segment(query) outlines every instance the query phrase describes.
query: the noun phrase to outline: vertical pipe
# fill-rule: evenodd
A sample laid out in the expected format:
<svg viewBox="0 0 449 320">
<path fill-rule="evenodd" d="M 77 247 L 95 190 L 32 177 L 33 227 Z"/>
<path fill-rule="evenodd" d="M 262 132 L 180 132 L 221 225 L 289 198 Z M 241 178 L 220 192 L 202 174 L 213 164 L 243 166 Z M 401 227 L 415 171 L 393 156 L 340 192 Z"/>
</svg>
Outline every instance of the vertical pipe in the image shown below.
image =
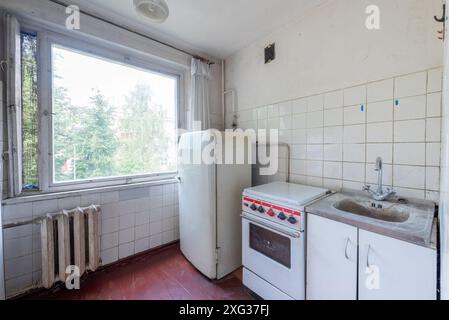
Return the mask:
<svg viewBox="0 0 449 320">
<path fill-rule="evenodd" d="M 449 300 L 449 41 L 444 41 L 444 57 L 443 94 L 442 127 L 442 142 L 441 171 L 441 186 L 439 215 L 440 233 L 440 242 L 441 276 L 440 274 L 441 282 L 441 299 L 445 300 Z M 447 24 L 445 32 L 448 32 Z"/>
</svg>

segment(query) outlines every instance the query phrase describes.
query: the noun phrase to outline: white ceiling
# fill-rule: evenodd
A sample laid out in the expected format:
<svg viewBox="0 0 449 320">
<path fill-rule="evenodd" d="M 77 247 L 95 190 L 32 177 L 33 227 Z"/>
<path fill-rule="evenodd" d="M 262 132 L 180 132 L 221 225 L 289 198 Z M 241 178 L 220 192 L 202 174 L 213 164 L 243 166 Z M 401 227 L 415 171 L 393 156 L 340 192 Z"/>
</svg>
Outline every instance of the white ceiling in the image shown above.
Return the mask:
<svg viewBox="0 0 449 320">
<path fill-rule="evenodd" d="M 268 34 L 275 29 L 302 15 L 305 11 L 313 6 L 317 6 L 322 1 L 314 0 L 166 0 L 170 9 L 170 17 L 162 24 L 155 24 L 139 16 L 133 9 L 132 0 L 70 0 L 70 4 L 78 4 L 81 9 L 95 14 L 147 34 L 185 49 L 219 58 L 225 58 L 256 40 Z"/>
</svg>

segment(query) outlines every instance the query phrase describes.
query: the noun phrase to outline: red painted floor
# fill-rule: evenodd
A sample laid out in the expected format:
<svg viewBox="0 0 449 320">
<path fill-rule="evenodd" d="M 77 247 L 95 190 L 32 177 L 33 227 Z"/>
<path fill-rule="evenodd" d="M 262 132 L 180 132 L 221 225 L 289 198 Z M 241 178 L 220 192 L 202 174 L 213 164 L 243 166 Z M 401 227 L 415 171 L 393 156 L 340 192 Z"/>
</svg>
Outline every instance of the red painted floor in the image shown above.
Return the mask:
<svg viewBox="0 0 449 320">
<path fill-rule="evenodd" d="M 81 290 L 69 291 L 64 288 L 34 295 L 28 298 L 43 300 L 252 300 L 253 298 L 243 286 L 240 280 L 234 274 L 223 280 L 217 281 L 210 281 L 196 270 L 182 255 L 178 245 L 174 245 L 110 267 L 91 275 L 81 283 Z"/>
</svg>

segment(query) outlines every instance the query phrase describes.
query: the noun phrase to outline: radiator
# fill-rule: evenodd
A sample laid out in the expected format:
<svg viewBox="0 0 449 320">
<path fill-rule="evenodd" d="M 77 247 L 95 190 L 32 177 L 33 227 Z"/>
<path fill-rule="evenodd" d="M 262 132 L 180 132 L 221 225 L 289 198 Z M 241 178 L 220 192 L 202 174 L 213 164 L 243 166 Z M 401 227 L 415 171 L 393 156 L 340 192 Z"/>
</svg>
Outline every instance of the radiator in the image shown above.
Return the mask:
<svg viewBox="0 0 449 320">
<path fill-rule="evenodd" d="M 87 271 L 96 271 L 100 263 L 98 222 L 101 209 L 97 206 L 93 205 L 86 208 L 78 208 L 71 210 L 65 210 L 56 214 L 49 214 L 42 219 L 41 228 L 42 260 L 42 285 L 46 288 L 50 288 L 56 283 L 60 281 L 65 282 L 67 276 L 66 269 L 69 266 L 78 266 L 81 276 Z"/>
</svg>

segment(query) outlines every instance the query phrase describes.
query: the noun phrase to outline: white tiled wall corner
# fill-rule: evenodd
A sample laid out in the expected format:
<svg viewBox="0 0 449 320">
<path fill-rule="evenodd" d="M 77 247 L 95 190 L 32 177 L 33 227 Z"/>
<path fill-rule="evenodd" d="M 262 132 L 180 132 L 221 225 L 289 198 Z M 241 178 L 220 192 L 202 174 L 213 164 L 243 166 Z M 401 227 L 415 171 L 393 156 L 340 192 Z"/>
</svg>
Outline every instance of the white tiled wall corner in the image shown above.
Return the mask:
<svg viewBox="0 0 449 320">
<path fill-rule="evenodd" d="M 425 198 L 434 201 L 438 201 L 439 179 L 436 172 L 440 165 L 441 137 L 441 109 L 442 68 L 395 77 L 348 88 L 342 88 L 324 93 L 277 104 L 277 108 L 271 106 L 271 122 L 268 114 L 269 106 L 252 108 L 253 120 L 261 118 L 265 127 L 270 123 L 275 124 L 279 121 L 281 132 L 281 140 L 292 145 L 291 182 L 323 186 L 336 190 L 343 188 L 359 189 L 365 184 L 376 185 L 378 180 L 373 167 L 377 157 L 382 156 L 384 163 L 384 183 L 395 188 L 399 195 L 411 197 Z"/>
<path fill-rule="evenodd" d="M 92 204 L 101 204 L 100 243 L 101 257 L 103 265 L 111 264 L 119 260 L 174 241 L 179 239 L 179 221 L 177 184 L 169 184 L 169 185 L 140 188 L 133 188 L 123 191 L 115 191 L 99 193 L 89 193 L 82 196 L 46 200 L 19 204 L 7 205 L 3 207 L 5 223 L 36 217 L 40 217 L 48 213 L 54 213 L 64 209 L 70 209 L 77 206 L 86 206 Z M 9 229 L 5 232 L 5 243 L 6 290 L 8 296 L 13 296 L 34 287 L 40 287 L 41 275 L 40 229 L 38 225 L 34 226 L 28 225 L 19 228 Z"/>
</svg>

